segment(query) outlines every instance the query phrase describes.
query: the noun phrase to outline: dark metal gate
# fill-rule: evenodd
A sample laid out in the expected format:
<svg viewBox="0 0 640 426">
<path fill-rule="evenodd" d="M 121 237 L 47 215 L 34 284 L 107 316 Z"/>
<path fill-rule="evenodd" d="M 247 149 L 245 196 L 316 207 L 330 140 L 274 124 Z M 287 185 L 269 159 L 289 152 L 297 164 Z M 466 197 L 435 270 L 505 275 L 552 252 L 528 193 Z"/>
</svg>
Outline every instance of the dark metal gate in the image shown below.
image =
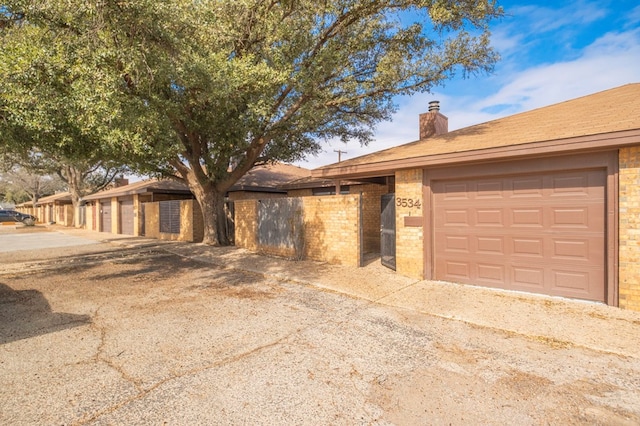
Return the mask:
<svg viewBox="0 0 640 426">
<path fill-rule="evenodd" d="M 161 233 L 167 233 L 180 234 L 180 208 L 181 204 L 180 200 L 171 200 L 167 201 L 163 201 L 159 202 L 159 229 Z"/>
<path fill-rule="evenodd" d="M 141 203 L 139 209 L 139 221 L 140 233 L 141 237 L 146 235 L 145 218 L 145 203 Z"/>
<path fill-rule="evenodd" d="M 381 197 L 381 264 L 394 270 L 396 269 L 396 228 L 395 205 L 395 194 L 386 194 Z"/>
<path fill-rule="evenodd" d="M 227 236 L 231 245 L 235 245 L 235 206 L 233 201 L 226 201 L 225 204 L 226 224 L 226 228 Z"/>
<path fill-rule="evenodd" d="M 258 243 L 265 246 L 293 248 L 297 250 L 300 246 L 303 235 L 302 225 L 303 217 L 303 207 L 302 200 L 295 198 L 280 198 L 278 199 L 272 199 L 260 200 L 258 208 Z"/>
</svg>

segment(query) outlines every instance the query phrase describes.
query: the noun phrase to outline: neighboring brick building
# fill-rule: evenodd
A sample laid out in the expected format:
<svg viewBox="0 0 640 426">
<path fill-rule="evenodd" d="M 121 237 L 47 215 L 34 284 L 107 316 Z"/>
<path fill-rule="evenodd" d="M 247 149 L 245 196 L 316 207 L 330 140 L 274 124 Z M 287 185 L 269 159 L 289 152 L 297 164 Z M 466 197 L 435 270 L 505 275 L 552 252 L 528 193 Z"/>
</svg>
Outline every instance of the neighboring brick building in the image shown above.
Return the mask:
<svg viewBox="0 0 640 426">
<path fill-rule="evenodd" d="M 72 226 L 74 218 L 74 211 L 72 203 L 71 194 L 68 192 L 60 192 L 39 199 L 35 204 L 34 214 L 41 223 L 54 223 L 66 226 Z"/>
<path fill-rule="evenodd" d="M 116 187 L 87 196 L 82 199 L 85 204 L 86 214 L 85 227 L 90 230 L 138 236 L 147 234 L 145 224 L 146 212 L 145 205 L 149 203 L 172 200 L 189 200 L 194 198 L 191 192 L 182 182 L 171 180 L 153 180 L 140 181 Z"/>
<path fill-rule="evenodd" d="M 186 184 L 177 180 L 160 180 L 152 179 L 132 183 L 124 182 L 120 185 L 82 198 L 85 205 L 85 227 L 90 230 L 138 236 L 143 235 L 154 238 L 194 242 L 203 241 L 203 219 L 200 207 Z M 291 180 L 310 175 L 310 170 L 286 164 L 270 164 L 255 167 L 232 186 L 227 195 L 230 200 L 278 198 L 286 197 L 286 191 L 278 187 Z"/>
<path fill-rule="evenodd" d="M 598 301 L 629 309 L 640 310 L 640 137 L 640 84 L 631 84 L 573 100 L 450 132 L 437 104 L 430 104 L 430 111 L 419 116 L 420 139 L 414 142 L 320 168 L 311 173 L 316 179 L 355 180 L 373 178 L 395 178 L 396 266 L 399 273 L 421 279 L 434 279 Z"/>
</svg>

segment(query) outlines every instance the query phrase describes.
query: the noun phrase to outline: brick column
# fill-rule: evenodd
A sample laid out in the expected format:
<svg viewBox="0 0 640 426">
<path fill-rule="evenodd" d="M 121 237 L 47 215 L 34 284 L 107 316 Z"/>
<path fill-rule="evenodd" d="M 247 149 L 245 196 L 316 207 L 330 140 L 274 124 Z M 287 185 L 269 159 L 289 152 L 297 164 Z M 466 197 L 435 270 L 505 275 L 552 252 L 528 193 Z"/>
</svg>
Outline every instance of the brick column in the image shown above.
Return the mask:
<svg viewBox="0 0 640 426">
<path fill-rule="evenodd" d="M 395 175 L 395 190 L 396 204 L 396 271 L 403 275 L 418 279 L 424 279 L 424 232 L 422 227 L 406 221 L 404 217 L 424 217 L 423 208 L 424 204 L 423 195 L 423 169 L 413 169 L 409 170 L 397 171 Z"/>
<path fill-rule="evenodd" d="M 640 147 L 622 148 L 619 153 L 619 306 L 622 308 L 640 311 Z"/>
</svg>

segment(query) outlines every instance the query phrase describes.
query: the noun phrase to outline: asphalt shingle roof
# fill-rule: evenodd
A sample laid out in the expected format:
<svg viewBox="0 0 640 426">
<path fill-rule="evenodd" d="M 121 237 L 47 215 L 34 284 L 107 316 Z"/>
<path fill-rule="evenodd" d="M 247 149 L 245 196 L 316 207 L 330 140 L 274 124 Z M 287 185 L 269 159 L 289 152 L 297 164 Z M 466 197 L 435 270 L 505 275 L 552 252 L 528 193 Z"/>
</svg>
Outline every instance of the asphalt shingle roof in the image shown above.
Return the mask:
<svg viewBox="0 0 640 426">
<path fill-rule="evenodd" d="M 40 198 L 36 203 L 36 205 L 38 205 L 56 202 L 56 201 L 63 202 L 71 202 L 71 196 L 70 192 L 60 192 L 44 197 Z"/>
<path fill-rule="evenodd" d="M 640 83 L 634 83 L 579 98 L 453 131 L 448 133 L 413 142 L 319 168 L 313 171 L 313 176 L 340 176 L 340 170 L 345 172 L 363 165 L 369 166 L 402 160 L 446 154 L 478 151 L 487 149 L 529 144 L 556 140 L 560 145 L 563 139 L 640 129 Z"/>
<path fill-rule="evenodd" d="M 277 163 L 257 166 L 252 169 L 246 174 L 235 184 L 231 187 L 230 191 L 249 190 L 274 190 L 278 188 L 282 185 L 291 181 L 310 176 L 311 170 L 288 164 Z"/>
<path fill-rule="evenodd" d="M 154 179 L 142 181 L 134 182 L 130 184 L 118 187 L 111 188 L 100 192 L 83 197 L 84 200 L 91 200 L 138 194 L 149 192 L 190 192 L 186 184 L 179 181 L 171 180 L 159 180 Z"/>
</svg>

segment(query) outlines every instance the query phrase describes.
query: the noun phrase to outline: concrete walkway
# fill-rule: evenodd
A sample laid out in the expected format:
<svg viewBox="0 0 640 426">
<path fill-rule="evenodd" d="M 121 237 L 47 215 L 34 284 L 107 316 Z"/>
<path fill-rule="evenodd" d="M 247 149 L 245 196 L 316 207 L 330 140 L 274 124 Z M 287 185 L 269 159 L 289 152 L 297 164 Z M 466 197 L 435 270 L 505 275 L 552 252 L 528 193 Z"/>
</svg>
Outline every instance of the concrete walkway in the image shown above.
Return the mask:
<svg viewBox="0 0 640 426">
<path fill-rule="evenodd" d="M 60 227 L 59 231 L 69 235 L 126 247 L 161 246 L 165 250 L 181 256 L 227 268 L 263 274 L 287 281 L 315 287 L 384 305 L 394 306 L 428 315 L 451 319 L 482 327 L 486 327 L 523 336 L 533 340 L 546 342 L 555 346 L 576 346 L 640 359 L 640 312 L 629 311 L 597 303 L 433 281 L 420 281 L 402 276 L 380 265 L 378 261 L 373 261 L 363 268 L 348 267 L 310 261 L 296 261 L 264 256 L 233 247 L 211 247 L 201 244 L 167 242 L 144 238 L 93 232 Z"/>
</svg>

